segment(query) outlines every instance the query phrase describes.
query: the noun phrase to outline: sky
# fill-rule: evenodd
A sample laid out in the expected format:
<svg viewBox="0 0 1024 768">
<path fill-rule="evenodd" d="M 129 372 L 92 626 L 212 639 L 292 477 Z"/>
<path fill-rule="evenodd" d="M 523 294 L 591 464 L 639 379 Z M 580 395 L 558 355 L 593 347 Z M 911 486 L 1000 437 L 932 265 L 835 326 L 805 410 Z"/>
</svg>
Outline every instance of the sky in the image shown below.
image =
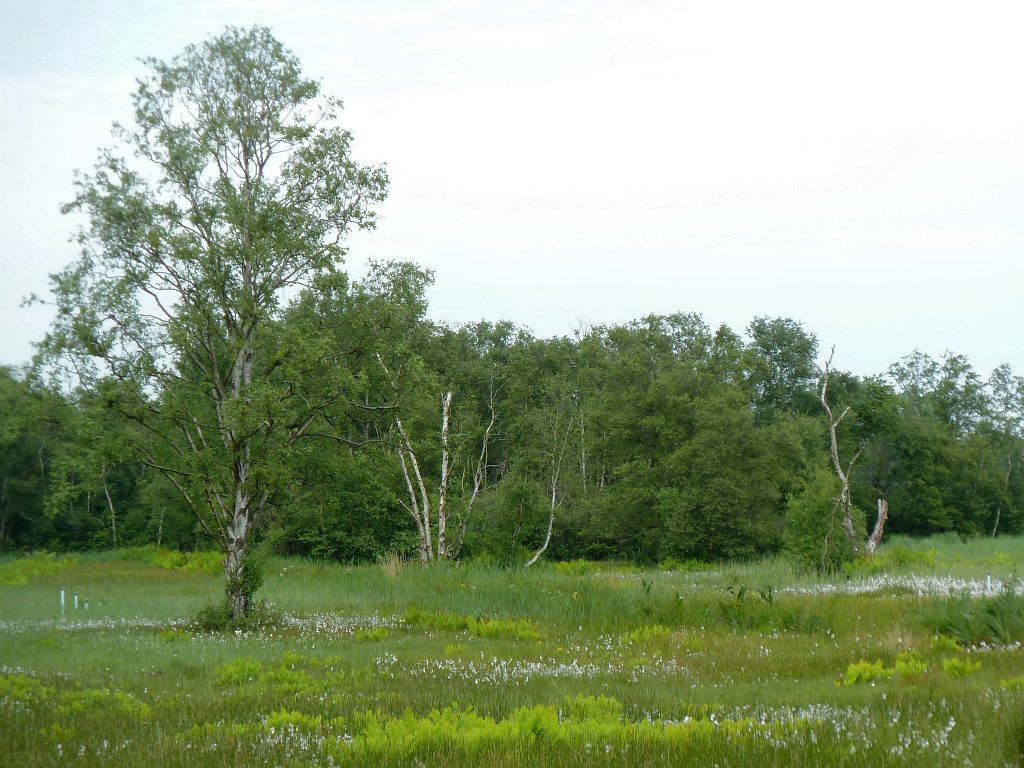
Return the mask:
<svg viewBox="0 0 1024 768">
<path fill-rule="evenodd" d="M 0 364 L 24 364 L 51 321 L 47 307 L 20 307 L 22 296 L 48 293 L 48 276 L 77 256 L 69 237 L 76 224 L 58 211 L 72 196 L 73 171 L 91 168 L 114 120 L 130 121 L 129 98 L 146 56 L 166 59 L 232 25 L 265 24 L 345 106 L 341 123 L 354 134 L 357 160 L 387 165 L 392 184 L 376 230 L 350 237 L 349 270 L 357 277 L 370 260 L 411 260 L 434 271 L 430 317 L 451 323 L 509 319 L 545 337 L 657 313 L 699 312 L 712 327 L 724 323 L 740 333 L 755 316 L 791 317 L 817 335 L 823 353 L 835 345 L 835 366 L 864 375 L 879 373 L 916 348 L 937 358 L 947 350 L 967 356 L 983 376 L 1003 361 L 1024 374 L 1024 99 L 1020 99 L 1024 5 L 1014 2 L 736 1 L 532 2 L 463 0 L 377 3 L 327 0 L 41 0 L 0 10 L 0 170 Z"/>
</svg>

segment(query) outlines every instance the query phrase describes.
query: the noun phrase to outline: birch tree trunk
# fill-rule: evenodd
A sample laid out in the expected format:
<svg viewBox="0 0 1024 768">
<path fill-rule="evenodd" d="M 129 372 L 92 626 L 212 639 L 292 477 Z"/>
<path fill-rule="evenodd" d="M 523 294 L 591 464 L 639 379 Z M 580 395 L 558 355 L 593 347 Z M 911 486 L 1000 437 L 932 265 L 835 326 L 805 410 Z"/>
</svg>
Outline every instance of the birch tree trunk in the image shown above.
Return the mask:
<svg viewBox="0 0 1024 768">
<path fill-rule="evenodd" d="M 453 395 L 452 391 L 447 391 L 441 399 L 442 417 L 440 438 L 441 448 L 441 464 L 438 494 L 437 523 L 438 527 L 437 546 L 437 559 L 446 559 L 450 556 L 447 534 L 447 492 L 450 473 L 449 427 L 451 403 Z"/>
<path fill-rule="evenodd" d="M 876 521 L 871 533 L 868 538 L 866 547 L 867 555 L 873 556 L 882 539 L 884 528 L 888 515 L 888 501 L 880 498 L 877 501 L 877 514 Z"/>
<path fill-rule="evenodd" d="M 1008 490 L 1010 477 L 1013 469 L 1013 455 L 1012 451 L 1008 454 L 1007 461 L 1007 469 L 1004 478 L 1003 492 L 1005 497 Z M 995 538 L 997 534 L 1001 519 L 1001 503 L 997 505 L 995 517 L 991 533 L 991 537 Z"/>
<path fill-rule="evenodd" d="M 570 417 L 563 436 L 561 448 L 558 448 L 558 421 L 556 416 L 555 430 L 550 482 L 550 500 L 548 522 L 545 538 L 541 546 L 524 566 L 524 569 L 529 568 L 539 560 L 549 546 L 552 534 L 554 517 L 557 505 L 559 477 L 562 463 L 572 429 L 572 417 Z"/>
<path fill-rule="evenodd" d="M 100 475 L 102 487 L 107 501 L 110 515 L 110 520 L 113 548 L 117 548 L 118 544 L 116 522 L 116 516 L 115 507 L 108 489 L 107 478 L 109 468 L 105 463 L 101 469 L 101 475 Z"/>
<path fill-rule="evenodd" d="M 550 502 L 548 522 L 545 538 L 541 546 L 524 566 L 524 569 L 529 568 L 539 560 L 549 546 L 552 534 L 554 515 L 557 504 L 557 469 L 553 474 L 553 481 L 550 490 Z"/>
<path fill-rule="evenodd" d="M 417 496 L 409 473 L 409 469 L 406 460 L 406 448 L 404 445 L 397 450 L 410 501 L 408 505 L 403 504 L 413 519 L 416 526 L 418 538 L 418 552 L 421 565 L 426 566 L 430 558 L 430 551 Z"/>
<path fill-rule="evenodd" d="M 493 384 L 492 386 L 489 399 L 490 419 L 483 436 L 473 475 L 473 484 L 469 498 L 463 504 L 459 520 L 458 533 L 458 538 L 449 549 L 449 557 L 457 557 L 462 548 L 469 519 L 476 501 L 487 480 L 487 474 L 490 467 L 488 459 L 490 441 L 493 430 L 497 422 L 497 412 L 495 408 Z"/>
<path fill-rule="evenodd" d="M 226 542 L 224 568 L 227 581 L 227 594 L 233 617 L 237 620 L 243 618 L 248 611 L 254 587 L 251 578 L 247 578 L 247 550 L 249 531 L 252 520 L 260 511 L 261 503 L 254 502 L 251 474 L 250 437 L 238 433 L 236 426 L 228 423 L 227 434 L 223 436 L 232 452 L 232 472 L 233 498 L 229 521 L 225 533 Z M 252 384 L 253 359 L 252 342 L 250 337 L 252 324 L 248 320 L 240 327 L 243 336 L 232 373 L 231 399 L 249 404 Z M 202 431 L 197 425 L 196 430 L 203 441 Z M 246 275 L 244 282 L 249 283 Z"/>
<path fill-rule="evenodd" d="M 396 417 L 395 422 L 401 442 L 399 456 L 410 499 L 409 511 L 417 521 L 417 531 L 419 539 L 420 562 L 424 564 L 434 559 L 431 525 L 430 500 L 417 457 L 408 434 L 400 418 Z M 414 489 L 413 480 L 416 484 Z"/>
</svg>

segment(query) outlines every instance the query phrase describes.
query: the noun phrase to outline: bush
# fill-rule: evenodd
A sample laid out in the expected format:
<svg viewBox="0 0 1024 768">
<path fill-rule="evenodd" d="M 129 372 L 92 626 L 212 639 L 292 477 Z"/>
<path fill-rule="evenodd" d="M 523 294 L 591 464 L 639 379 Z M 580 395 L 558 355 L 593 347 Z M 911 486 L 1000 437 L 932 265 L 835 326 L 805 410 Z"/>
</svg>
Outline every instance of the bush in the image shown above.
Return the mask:
<svg viewBox="0 0 1024 768">
<path fill-rule="evenodd" d="M 879 680 L 886 680 L 892 677 L 894 673 L 893 669 L 885 668 L 881 660 L 877 660 L 873 662 L 861 661 L 848 665 L 846 673 L 841 681 L 842 685 L 847 686 Z"/>
<path fill-rule="evenodd" d="M 841 512 L 835 501 L 839 493 L 838 480 L 824 468 L 818 468 L 802 489 L 788 499 L 786 511 L 786 522 L 784 534 L 784 549 L 800 568 L 822 572 L 839 572 L 845 564 L 853 561 L 853 550 L 841 524 Z M 855 525 L 859 531 L 863 528 L 863 514 L 854 509 Z"/>
<path fill-rule="evenodd" d="M 927 673 L 928 667 L 925 661 L 916 652 L 912 650 L 898 654 L 895 663 L 895 671 L 902 679 L 911 678 L 917 678 L 921 677 Z"/>
<path fill-rule="evenodd" d="M 223 566 L 223 554 L 217 550 L 207 550 L 183 551 L 150 545 L 123 550 L 118 555 L 123 559 L 144 562 L 168 570 L 199 572 L 211 574 L 219 573 Z"/>
<path fill-rule="evenodd" d="M 1024 676 L 1019 676 L 1014 678 L 1004 679 L 1000 681 L 1000 687 L 1004 690 L 1011 691 L 1024 690 Z"/>
<path fill-rule="evenodd" d="M 67 556 L 57 557 L 54 553 L 37 552 L 22 557 L 7 563 L 0 564 L 0 584 L 7 585 L 22 585 L 38 578 L 53 575 L 65 568 L 79 564 L 79 559 L 75 556 Z"/>
<path fill-rule="evenodd" d="M 943 670 L 950 676 L 956 678 L 964 678 L 980 670 L 982 662 L 978 661 L 973 662 L 957 657 L 948 657 L 943 660 Z"/>
<path fill-rule="evenodd" d="M 269 602 L 250 602 L 250 608 L 246 615 L 239 619 L 235 619 L 229 599 L 225 599 L 207 605 L 200 611 L 190 625 L 189 629 L 193 631 L 210 632 L 222 632 L 240 630 L 253 630 L 277 624 L 277 615 L 272 611 Z"/>
<path fill-rule="evenodd" d="M 357 629 L 354 634 L 354 639 L 358 642 L 369 642 L 378 641 L 387 638 L 389 634 L 388 629 L 381 627 L 370 629 Z"/>
</svg>

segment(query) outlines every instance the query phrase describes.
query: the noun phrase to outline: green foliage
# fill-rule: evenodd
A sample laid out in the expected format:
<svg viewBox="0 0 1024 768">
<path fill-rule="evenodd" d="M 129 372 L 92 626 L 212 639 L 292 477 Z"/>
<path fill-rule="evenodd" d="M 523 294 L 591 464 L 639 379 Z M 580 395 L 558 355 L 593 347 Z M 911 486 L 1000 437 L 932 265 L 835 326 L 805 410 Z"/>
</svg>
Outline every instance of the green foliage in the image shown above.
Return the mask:
<svg viewBox="0 0 1024 768">
<path fill-rule="evenodd" d="M 277 518 L 268 534 L 270 547 L 275 553 L 341 561 L 371 561 L 390 552 L 399 558 L 413 549 L 414 536 L 408 516 L 398 503 L 398 479 L 392 456 L 374 451 L 365 451 L 355 454 L 327 449 L 321 443 L 307 442 L 296 447 L 287 458 L 291 481 L 288 514 Z"/>
<path fill-rule="evenodd" d="M 249 554 L 244 557 L 244 566 L 242 570 L 241 578 L 236 580 L 233 576 L 228 578 L 227 589 L 229 597 L 237 592 L 245 598 L 246 605 L 254 605 L 253 597 L 256 591 L 262 586 L 264 578 L 263 564 L 261 559 L 253 554 Z"/>
<path fill-rule="evenodd" d="M 653 490 L 654 504 L 666 533 L 660 552 L 663 556 L 704 559 L 750 557 L 777 549 L 782 525 L 780 510 L 786 487 L 791 481 L 787 456 L 794 447 L 790 442 L 791 435 L 783 429 L 756 427 L 752 413 L 738 406 L 739 393 L 721 387 L 694 404 L 694 432 L 690 439 L 665 456 L 660 488 Z"/>
<path fill-rule="evenodd" d="M 710 622 L 733 631 L 744 631 L 785 632 L 792 631 L 813 633 L 827 631 L 829 627 L 829 618 L 807 611 L 805 606 L 791 598 L 777 599 L 774 588 L 770 585 L 756 590 L 740 584 L 734 584 L 726 589 L 731 597 L 715 599 L 708 604 L 700 621 Z"/>
<path fill-rule="evenodd" d="M 620 640 L 624 645 L 640 645 L 655 642 L 661 642 L 669 638 L 672 634 L 671 630 L 661 625 L 644 625 L 633 630 L 623 635 Z"/>
<path fill-rule="evenodd" d="M 173 643 L 187 641 L 191 639 L 191 634 L 179 628 L 167 628 L 159 631 L 158 636 L 161 641 L 169 643 Z"/>
<path fill-rule="evenodd" d="M 195 617 L 190 624 L 190 629 L 197 632 L 226 632 L 238 630 L 253 630 L 277 624 L 279 620 L 277 613 L 265 602 L 250 602 L 249 611 L 242 617 L 235 617 L 230 599 L 226 598 L 220 601 L 211 603 L 203 607 Z"/>
<path fill-rule="evenodd" d="M 568 561 L 562 561 L 554 563 L 554 567 L 557 572 L 564 575 L 575 576 L 583 576 L 590 575 L 599 566 L 591 561 L 579 559 Z"/>
<path fill-rule="evenodd" d="M 15 702 L 19 701 L 32 703 L 42 701 L 55 694 L 54 688 L 44 685 L 39 679 L 20 673 L 0 674 L 0 700 Z"/>
<path fill-rule="evenodd" d="M 901 678 L 906 679 L 921 678 L 928 670 L 928 665 L 915 650 L 899 653 L 894 664 L 895 671 Z"/>
<path fill-rule="evenodd" d="M 981 661 L 970 661 L 958 656 L 944 658 L 942 663 L 943 669 L 949 677 L 958 678 L 963 678 L 972 675 L 981 669 Z"/>
<path fill-rule="evenodd" d="M 105 688 L 100 689 L 75 687 L 61 688 L 46 685 L 35 678 L 16 673 L 12 674 L 0 674 L 0 705 L 31 706 L 51 706 L 55 714 L 63 719 L 87 717 L 94 720 L 108 719 L 144 721 L 152 719 L 153 712 L 150 706 L 129 693 Z M 50 731 L 50 735 L 60 735 L 59 731 Z"/>
<path fill-rule="evenodd" d="M 911 570 L 931 569 L 936 566 L 938 552 L 935 548 L 925 549 L 910 547 L 900 544 L 890 544 L 882 547 L 871 557 L 862 557 L 850 562 L 844 563 L 844 571 L 851 574 L 872 574 L 884 572 L 895 572 Z"/>
<path fill-rule="evenodd" d="M 36 552 L 5 563 L 0 563 L 0 584 L 12 585 L 25 584 L 32 581 L 54 575 L 66 568 L 76 565 L 80 559 L 74 556 L 58 556 L 52 553 Z"/>
<path fill-rule="evenodd" d="M 839 492 L 838 479 L 823 466 L 818 466 L 801 489 L 789 497 L 786 509 L 785 548 L 787 552 L 800 568 L 826 573 L 832 573 L 841 570 L 844 565 L 853 561 L 853 549 L 841 525 L 842 513 L 836 502 Z"/>
<path fill-rule="evenodd" d="M 65 717 L 88 712 L 92 716 L 102 716 L 106 713 L 118 718 L 126 718 L 138 720 L 148 720 L 152 718 L 152 709 L 147 705 L 126 692 L 106 690 L 82 689 L 63 692 L 56 710 L 57 714 Z"/>
<path fill-rule="evenodd" d="M 963 647 L 954 640 L 943 635 L 937 635 L 930 641 L 930 646 L 933 650 L 947 652 L 963 652 Z"/>
<path fill-rule="evenodd" d="M 257 681 L 263 670 L 263 664 L 257 660 L 245 657 L 239 657 L 221 666 L 215 673 L 215 683 L 219 685 L 242 685 Z"/>
<path fill-rule="evenodd" d="M 411 607 L 405 614 L 404 619 L 407 624 L 451 631 L 468 631 L 475 636 L 483 638 L 511 638 L 525 640 L 538 640 L 542 636 L 534 625 L 529 619 L 500 619 L 480 618 L 443 613 L 429 613 Z"/>
<path fill-rule="evenodd" d="M 666 571 L 679 571 L 684 572 L 708 570 L 712 567 L 709 563 L 693 559 L 679 560 L 674 557 L 670 556 L 665 558 L 658 563 L 659 570 Z"/>
<path fill-rule="evenodd" d="M 276 732 L 289 733 L 313 733 L 320 729 L 324 723 L 324 719 L 320 715 L 312 716 L 297 711 L 277 710 L 268 714 L 263 723 L 263 727 L 272 733 Z"/>
<path fill-rule="evenodd" d="M 814 407 L 813 398 L 808 396 L 814 386 L 816 378 L 815 356 L 817 351 L 817 338 L 804 330 L 800 323 L 788 318 L 756 317 L 748 327 L 747 332 L 751 339 L 752 362 L 750 376 L 754 391 L 754 407 L 759 419 L 768 420 Z"/>
<path fill-rule="evenodd" d="M 141 547 L 119 551 L 120 556 L 125 559 L 134 560 L 139 560 L 164 569 L 188 572 L 200 572 L 210 574 L 215 574 L 221 572 L 223 565 L 223 556 L 220 552 L 208 550 L 184 551 L 163 548 L 152 545 L 146 545 Z"/>
<path fill-rule="evenodd" d="M 845 675 L 837 684 L 848 686 L 865 683 L 872 683 L 890 679 L 894 673 L 894 669 L 884 667 L 880 659 L 873 662 L 861 661 L 848 665 Z"/>
<path fill-rule="evenodd" d="M 389 717 L 377 712 L 368 712 L 356 718 L 357 732 L 351 743 L 337 754 L 343 760 L 350 751 L 365 760 L 412 759 L 417 755 L 450 752 L 480 759 L 498 752 L 516 752 L 535 745 L 546 744 L 578 749 L 588 744 L 606 745 L 605 750 L 643 744 L 662 750 L 684 749 L 710 740 L 735 741 L 742 745 L 760 740 L 769 734 L 781 739 L 801 726 L 795 722 L 766 724 L 747 719 L 713 721 L 700 719 L 677 722 L 623 720 L 621 703 L 609 697 L 567 697 L 562 712 L 552 706 L 519 707 L 501 719 L 481 715 L 471 708 L 461 708 L 456 705 L 434 710 L 424 717 L 416 717 L 410 710 L 400 717 Z"/>
<path fill-rule="evenodd" d="M 302 694 L 317 693 L 338 679 L 339 673 L 334 670 L 326 671 L 323 666 L 295 654 L 286 652 L 276 664 L 265 664 L 259 660 L 248 657 L 239 657 L 219 667 L 214 674 L 214 683 L 219 686 L 256 686 L 274 690 L 278 694 Z"/>
<path fill-rule="evenodd" d="M 1000 680 L 1000 686 L 1003 690 L 1012 691 L 1017 691 L 1024 690 L 1024 675 L 1016 677 Z"/>
<path fill-rule="evenodd" d="M 974 598 L 966 596 L 943 598 L 933 598 L 922 610 L 922 618 L 927 628 L 940 635 L 947 636 L 962 645 L 970 645 L 982 642 L 986 643 L 1007 644 L 1024 640 L 1024 597 L 1012 591 L 1007 591 L 994 597 Z"/>
<path fill-rule="evenodd" d="M 620 722 L 623 716 L 623 705 L 614 698 L 603 695 L 596 696 L 579 695 L 564 697 L 563 712 L 568 719 L 579 722 L 585 721 Z"/>
<path fill-rule="evenodd" d="M 727 328 L 713 330 L 697 315 L 651 316 L 621 325 L 594 328 L 571 339 L 536 339 L 508 322 L 448 328 L 425 319 L 429 272 L 408 264 L 378 264 L 358 283 L 339 273 L 323 274 L 290 304 L 273 299 L 252 354 L 265 375 L 247 405 L 223 404 L 222 412 L 251 427 L 268 414 L 274 427 L 315 416 L 303 438 L 285 445 L 261 432 L 250 479 L 271 494 L 249 541 L 271 552 L 347 562 L 367 561 L 389 552 L 407 558 L 417 547 L 416 529 L 402 505 L 407 492 L 394 451 L 385 443 L 351 447 L 392 429 L 400 412 L 432 490 L 440 470 L 438 393 L 453 392 L 448 507 L 455 522 L 467 508 L 476 459 L 492 405 L 499 418 L 461 553 L 520 566 L 544 538 L 550 506 L 552 458 L 561 453 L 553 536 L 547 555 L 588 576 L 584 562 L 619 559 L 678 571 L 785 550 L 804 569 L 855 576 L 933 566 L 932 555 L 906 539 L 856 563 L 833 519 L 834 480 L 827 466 L 820 413 L 806 363 L 815 338 L 790 319 L 755 318 L 746 342 Z M 121 382 L 102 376 L 102 363 L 86 378 L 94 385 L 68 396 L 0 371 L 0 481 L 0 547 L 103 548 L 118 544 L 156 542 L 185 550 L 212 544 L 172 483 L 135 460 L 144 451 L 159 465 L 178 461 L 159 446 L 168 439 L 198 463 L 188 471 L 224 489 L 230 482 L 226 453 L 215 440 L 199 461 L 181 436 L 195 419 L 213 424 L 219 407 L 195 382 L 188 387 L 145 355 Z M 893 382 L 836 372 L 832 388 L 837 407 L 852 406 L 840 436 L 842 456 L 861 451 L 851 483 L 855 508 L 869 509 L 884 495 L 893 511 L 886 534 L 948 532 L 956 536 L 1019 531 L 1024 523 L 1024 473 L 1013 459 L 1024 443 L 1021 379 L 1002 365 L 985 386 L 958 355 L 937 362 L 919 354 L 893 367 Z M 100 291 L 97 309 L 60 319 L 50 340 L 51 371 L 89 350 L 102 351 L 116 338 L 90 338 L 105 302 L 128 302 L 127 286 L 97 286 L 85 266 L 58 279 L 68 308 Z M 103 187 L 98 169 L 77 205 L 88 210 L 110 194 L 99 223 L 120 204 L 144 220 L 147 201 L 138 188 Z M 151 408 L 181 422 L 173 435 L 140 430 L 134 423 Z M 992 551 L 988 572 L 1006 573 L 1016 560 Z M 186 339 L 195 316 L 176 318 Z M 166 551 L 159 558 L 161 566 L 180 567 Z M 168 388 L 149 381 L 155 376 L 178 383 Z M 201 482 L 185 491 L 204 499 Z M 173 66 L 174 84 L 188 78 Z M 219 338 L 217 350 L 239 341 Z M 87 229 L 90 243 L 106 236 Z M 383 375 L 378 354 L 393 375 Z"/>
<path fill-rule="evenodd" d="M 371 642 L 385 639 L 389 635 L 389 631 L 384 627 L 369 629 L 357 629 L 354 635 L 354 639 L 358 642 Z"/>
</svg>

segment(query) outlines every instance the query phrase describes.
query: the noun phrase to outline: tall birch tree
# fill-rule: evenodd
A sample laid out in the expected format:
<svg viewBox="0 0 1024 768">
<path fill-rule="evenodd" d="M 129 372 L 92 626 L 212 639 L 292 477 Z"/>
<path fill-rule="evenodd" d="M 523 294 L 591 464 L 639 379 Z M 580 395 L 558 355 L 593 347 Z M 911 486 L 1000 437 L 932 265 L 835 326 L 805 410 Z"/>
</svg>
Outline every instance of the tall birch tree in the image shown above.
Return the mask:
<svg viewBox="0 0 1024 768">
<path fill-rule="evenodd" d="M 85 215 L 78 235 L 82 256 L 51 280 L 57 319 L 39 351 L 52 370 L 71 372 L 74 384 L 88 391 L 103 387 L 108 407 L 141 425 L 149 440 L 134 443 L 142 461 L 167 476 L 223 551 L 228 600 L 236 619 L 247 613 L 256 573 L 247 568 L 253 527 L 282 484 L 280 453 L 313 432 L 322 415 L 345 395 L 336 380 L 330 336 L 307 324 L 300 339 L 280 323 L 289 298 L 299 291 L 325 292 L 344 284 L 339 268 L 348 232 L 374 226 L 373 206 L 386 196 L 387 178 L 384 168 L 360 166 L 351 158 L 351 135 L 336 124 L 341 102 L 321 94 L 319 83 L 304 76 L 297 59 L 263 26 L 247 29 L 231 28 L 167 61 L 144 60 L 148 70 L 133 95 L 134 125 L 114 125 L 115 147 L 102 150 L 93 172 L 77 175 L 75 198 L 64 210 Z"/>
</svg>

